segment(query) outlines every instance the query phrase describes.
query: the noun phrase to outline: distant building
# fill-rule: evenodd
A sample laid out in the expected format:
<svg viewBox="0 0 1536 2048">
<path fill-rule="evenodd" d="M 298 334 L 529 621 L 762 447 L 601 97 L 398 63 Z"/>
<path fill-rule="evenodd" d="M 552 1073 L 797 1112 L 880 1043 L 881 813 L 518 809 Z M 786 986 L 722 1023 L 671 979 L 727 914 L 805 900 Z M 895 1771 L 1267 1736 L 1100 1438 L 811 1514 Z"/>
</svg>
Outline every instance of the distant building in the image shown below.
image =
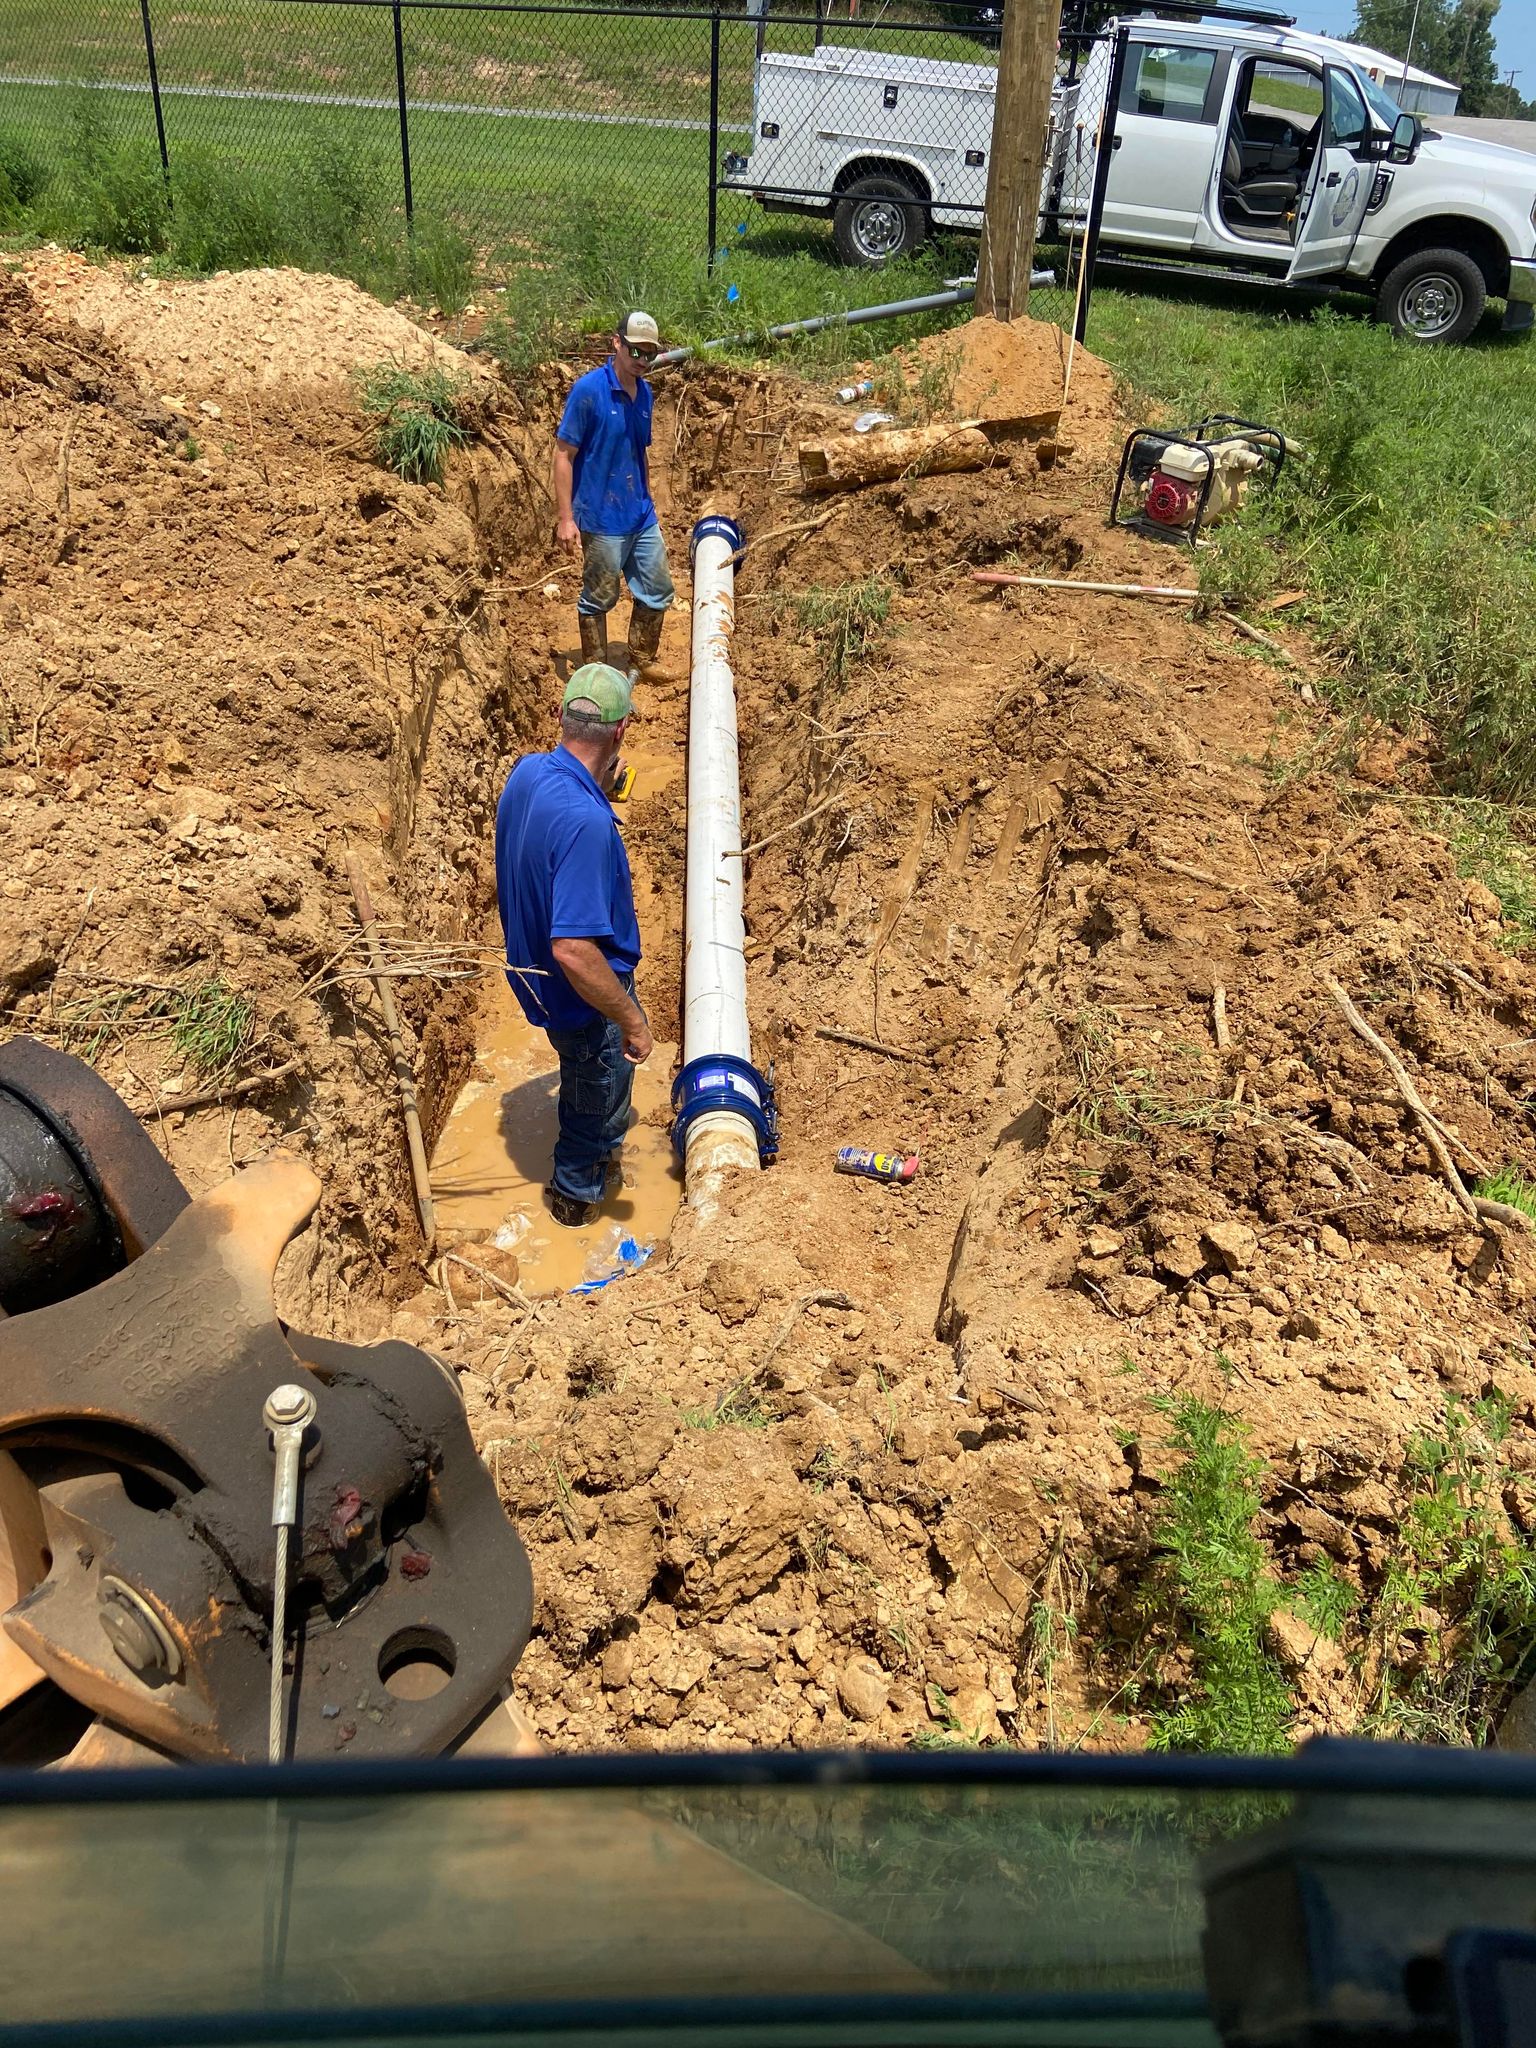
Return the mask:
<svg viewBox="0 0 1536 2048">
<path fill-rule="evenodd" d="M 1411 65 L 1405 67 L 1401 59 L 1363 45 L 1344 42 L 1344 47 L 1367 74 L 1405 110 L 1436 115 L 1455 114 L 1460 90 L 1458 85 Z"/>
</svg>

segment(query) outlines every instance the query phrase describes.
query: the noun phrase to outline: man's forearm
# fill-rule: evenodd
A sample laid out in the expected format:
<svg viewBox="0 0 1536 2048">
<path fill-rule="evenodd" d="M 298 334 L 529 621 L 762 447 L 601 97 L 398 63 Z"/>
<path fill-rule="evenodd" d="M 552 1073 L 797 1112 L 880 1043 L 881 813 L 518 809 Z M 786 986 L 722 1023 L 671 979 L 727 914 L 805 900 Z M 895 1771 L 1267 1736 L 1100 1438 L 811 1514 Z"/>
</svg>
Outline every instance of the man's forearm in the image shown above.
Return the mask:
<svg viewBox="0 0 1536 2048">
<path fill-rule="evenodd" d="M 634 1000 L 626 991 L 596 942 L 584 939 L 556 939 L 551 949 L 556 963 L 577 995 L 603 1015 L 625 1029 L 643 1021 L 643 1014 Z"/>
<path fill-rule="evenodd" d="M 552 467 L 552 477 L 557 516 L 563 520 L 573 519 L 573 493 L 574 465 L 572 451 L 557 442 Z"/>
</svg>

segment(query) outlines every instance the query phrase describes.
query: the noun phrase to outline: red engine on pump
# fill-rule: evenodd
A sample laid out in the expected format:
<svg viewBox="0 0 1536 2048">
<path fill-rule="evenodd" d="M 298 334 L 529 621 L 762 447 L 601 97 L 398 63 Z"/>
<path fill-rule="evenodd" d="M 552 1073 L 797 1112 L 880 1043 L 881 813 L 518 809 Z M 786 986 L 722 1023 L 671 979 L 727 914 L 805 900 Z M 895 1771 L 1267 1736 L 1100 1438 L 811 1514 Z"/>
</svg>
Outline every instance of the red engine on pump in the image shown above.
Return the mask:
<svg viewBox="0 0 1536 2048">
<path fill-rule="evenodd" d="M 1199 497 L 1199 487 L 1193 483 L 1175 478 L 1158 468 L 1149 480 L 1142 508 L 1146 517 L 1162 525 L 1182 528 L 1190 523 L 1196 510 Z"/>
</svg>

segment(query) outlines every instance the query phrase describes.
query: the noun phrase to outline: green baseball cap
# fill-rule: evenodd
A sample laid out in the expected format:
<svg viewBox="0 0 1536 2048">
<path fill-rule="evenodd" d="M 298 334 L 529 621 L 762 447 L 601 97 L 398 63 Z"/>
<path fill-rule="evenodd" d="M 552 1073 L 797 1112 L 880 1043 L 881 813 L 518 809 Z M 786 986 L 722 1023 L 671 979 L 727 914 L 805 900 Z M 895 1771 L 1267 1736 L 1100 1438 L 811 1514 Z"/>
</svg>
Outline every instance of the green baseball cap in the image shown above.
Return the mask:
<svg viewBox="0 0 1536 2048">
<path fill-rule="evenodd" d="M 631 715 L 633 706 L 631 683 L 623 673 L 608 664 L 593 662 L 580 666 L 570 676 L 562 700 L 562 708 L 567 710 L 579 701 L 593 705 L 599 718 L 606 724 L 616 724 Z"/>
</svg>

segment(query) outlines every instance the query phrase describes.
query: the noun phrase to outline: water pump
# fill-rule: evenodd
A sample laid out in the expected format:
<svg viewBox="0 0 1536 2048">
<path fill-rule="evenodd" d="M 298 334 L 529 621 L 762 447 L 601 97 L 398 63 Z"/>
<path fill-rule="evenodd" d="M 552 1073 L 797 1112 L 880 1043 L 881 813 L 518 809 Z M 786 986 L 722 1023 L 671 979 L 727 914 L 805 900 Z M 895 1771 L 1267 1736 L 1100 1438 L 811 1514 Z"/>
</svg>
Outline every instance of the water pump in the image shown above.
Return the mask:
<svg viewBox="0 0 1536 2048">
<path fill-rule="evenodd" d="M 1210 416 L 1184 433 L 1137 428 L 1125 443 L 1110 512 L 1111 524 L 1129 525 L 1156 536 L 1198 545 L 1203 527 L 1234 515 L 1244 503 L 1251 482 L 1262 472 L 1272 480 L 1284 462 L 1287 444 L 1279 430 L 1227 416 Z"/>
</svg>

